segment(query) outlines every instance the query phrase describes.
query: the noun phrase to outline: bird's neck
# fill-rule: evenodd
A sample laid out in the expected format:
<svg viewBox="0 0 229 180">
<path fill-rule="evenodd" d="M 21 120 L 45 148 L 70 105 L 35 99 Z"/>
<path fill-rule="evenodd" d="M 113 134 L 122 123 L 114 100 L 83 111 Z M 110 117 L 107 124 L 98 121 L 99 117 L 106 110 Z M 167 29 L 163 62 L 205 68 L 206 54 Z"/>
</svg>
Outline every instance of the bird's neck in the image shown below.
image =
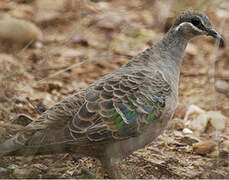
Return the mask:
<svg viewBox="0 0 229 180">
<path fill-rule="evenodd" d="M 182 34 L 178 32 L 171 29 L 167 33 L 155 46 L 155 47 L 160 54 L 160 56 L 163 62 L 162 63 L 167 66 L 171 66 L 172 70 L 174 67 L 177 71 L 175 72 L 180 72 L 181 67 L 185 49 L 190 39 L 190 37 L 185 36 Z"/>
<path fill-rule="evenodd" d="M 178 32 L 171 30 L 153 47 L 152 48 L 156 54 L 155 54 L 157 58 L 156 63 L 157 68 L 162 70 L 167 78 L 170 80 L 173 87 L 172 87 L 176 92 L 178 89 L 178 85 L 181 68 L 183 58 L 185 49 L 190 38 L 178 33 Z M 155 60 L 151 61 L 154 62 L 151 64 L 155 64 Z"/>
</svg>

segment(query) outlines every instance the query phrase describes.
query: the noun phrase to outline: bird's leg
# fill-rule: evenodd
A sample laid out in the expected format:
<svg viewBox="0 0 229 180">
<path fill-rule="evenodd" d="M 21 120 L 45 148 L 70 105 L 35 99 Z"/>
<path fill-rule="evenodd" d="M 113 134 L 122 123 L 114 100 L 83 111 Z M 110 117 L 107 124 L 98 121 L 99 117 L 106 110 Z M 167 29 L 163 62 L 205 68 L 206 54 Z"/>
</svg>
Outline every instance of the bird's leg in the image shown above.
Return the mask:
<svg viewBox="0 0 229 180">
<path fill-rule="evenodd" d="M 112 160 L 110 159 L 103 159 L 102 161 L 101 159 L 102 166 L 107 173 L 109 178 L 114 179 L 122 179 L 121 171 L 120 167 L 119 162 L 112 162 Z"/>
</svg>

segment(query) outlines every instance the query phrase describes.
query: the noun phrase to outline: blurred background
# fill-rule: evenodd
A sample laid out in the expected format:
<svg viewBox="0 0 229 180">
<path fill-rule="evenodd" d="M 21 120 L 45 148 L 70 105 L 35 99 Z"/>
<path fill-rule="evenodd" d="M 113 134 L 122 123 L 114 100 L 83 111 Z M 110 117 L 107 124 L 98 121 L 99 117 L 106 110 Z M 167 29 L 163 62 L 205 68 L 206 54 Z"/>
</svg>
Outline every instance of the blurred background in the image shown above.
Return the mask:
<svg viewBox="0 0 229 180">
<path fill-rule="evenodd" d="M 166 0 L 160 1 L 150 0 L 32 0 L 0 0 L 0 142 L 11 136 L 28 123 L 25 119 L 15 118 L 20 114 L 25 114 L 35 118 L 46 108 L 51 106 L 66 96 L 88 85 L 103 76 L 118 69 L 140 51 L 144 50 L 163 37 L 173 22 L 175 17 L 184 10 L 190 9 L 205 12 L 209 17 L 215 29 L 222 34 L 227 43 L 229 39 L 229 0 Z M 197 37 L 190 42 L 186 50 L 180 79 L 179 98 L 179 103 L 173 120 L 165 132 L 149 145 L 123 160 L 121 166 L 124 178 L 229 178 L 229 51 L 227 47 L 218 49 L 215 40 L 209 37 Z M 99 160 L 87 157 L 79 159 L 66 154 L 51 156 L 36 156 L 27 158 L 15 157 L 5 157 L 0 160 L 0 178 L 90 178 L 92 172 L 96 178 L 103 178 Z"/>
</svg>

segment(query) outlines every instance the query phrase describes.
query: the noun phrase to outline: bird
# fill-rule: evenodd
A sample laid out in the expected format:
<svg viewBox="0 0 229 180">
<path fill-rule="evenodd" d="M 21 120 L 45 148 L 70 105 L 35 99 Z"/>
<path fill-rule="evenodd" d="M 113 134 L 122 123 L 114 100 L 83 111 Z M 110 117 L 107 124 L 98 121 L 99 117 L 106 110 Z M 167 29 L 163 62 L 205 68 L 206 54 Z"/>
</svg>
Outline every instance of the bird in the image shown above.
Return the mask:
<svg viewBox="0 0 229 180">
<path fill-rule="evenodd" d="M 186 10 L 178 15 L 173 24 L 163 38 L 150 47 L 134 56 L 118 70 L 99 79 L 87 87 L 76 92 L 68 96 L 45 111 L 36 119 L 23 128 L 13 137 L 0 144 L 0 156 L 25 156 L 33 154 L 41 155 L 45 154 L 68 153 L 84 156 L 89 156 L 99 159 L 109 178 L 122 178 L 120 166 L 121 160 L 137 150 L 152 142 L 166 128 L 168 123 L 172 118 L 175 111 L 178 98 L 178 86 L 181 67 L 185 49 L 190 39 L 202 35 L 212 36 L 218 40 L 224 46 L 224 40 L 218 32 L 213 29 L 210 21 L 206 14 L 196 11 Z"/>
</svg>

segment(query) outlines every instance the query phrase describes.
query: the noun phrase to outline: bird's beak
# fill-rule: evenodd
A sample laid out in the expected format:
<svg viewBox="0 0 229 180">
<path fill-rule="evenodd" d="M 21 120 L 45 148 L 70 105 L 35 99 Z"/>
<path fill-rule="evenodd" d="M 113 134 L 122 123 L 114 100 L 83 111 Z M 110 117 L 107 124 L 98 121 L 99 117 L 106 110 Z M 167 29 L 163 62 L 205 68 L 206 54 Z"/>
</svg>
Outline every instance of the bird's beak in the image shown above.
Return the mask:
<svg viewBox="0 0 229 180">
<path fill-rule="evenodd" d="M 207 31 L 207 35 L 210 36 L 214 37 L 215 38 L 219 41 L 219 46 L 221 47 L 225 47 L 225 42 L 221 35 L 215 30 L 213 29 L 208 29 Z"/>
</svg>

